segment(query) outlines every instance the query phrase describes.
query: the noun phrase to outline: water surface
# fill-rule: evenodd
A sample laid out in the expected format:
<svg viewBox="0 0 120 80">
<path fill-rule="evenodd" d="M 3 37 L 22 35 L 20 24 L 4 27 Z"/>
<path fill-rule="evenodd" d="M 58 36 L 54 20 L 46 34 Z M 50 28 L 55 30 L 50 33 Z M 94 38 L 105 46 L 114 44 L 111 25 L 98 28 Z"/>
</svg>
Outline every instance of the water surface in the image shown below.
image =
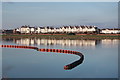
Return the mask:
<svg viewBox="0 0 120 80">
<path fill-rule="evenodd" d="M 84 56 L 84 60 L 83 63 L 74 68 L 70 70 L 64 70 L 64 66 L 73 62 L 79 59 L 79 56 L 71 54 L 60 53 L 46 52 L 39 52 L 35 50 L 25 49 L 5 48 L 4 47 L 2 51 L 3 57 L 3 77 L 12 78 L 117 78 L 118 76 L 118 44 L 120 41 L 120 40 L 115 39 L 111 39 L 93 40 L 61 40 L 49 39 L 29 38 L 22 38 L 18 39 L 6 39 L 2 40 L 2 44 L 13 45 L 20 45 L 35 46 L 39 48 L 44 48 L 59 49 L 63 49 L 77 51 L 81 52 Z"/>
</svg>

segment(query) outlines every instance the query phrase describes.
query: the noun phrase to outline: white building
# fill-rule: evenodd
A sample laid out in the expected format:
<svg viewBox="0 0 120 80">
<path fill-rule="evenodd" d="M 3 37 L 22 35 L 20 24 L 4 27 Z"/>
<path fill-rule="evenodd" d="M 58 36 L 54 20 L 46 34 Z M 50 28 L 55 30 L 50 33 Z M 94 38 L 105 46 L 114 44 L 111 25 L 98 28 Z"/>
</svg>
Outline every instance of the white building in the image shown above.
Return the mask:
<svg viewBox="0 0 120 80">
<path fill-rule="evenodd" d="M 55 32 L 55 28 L 51 27 L 47 26 L 49 27 L 45 27 L 47 28 L 47 33 L 54 33 Z"/>
<path fill-rule="evenodd" d="M 120 29 L 110 29 L 106 28 L 108 29 L 102 29 L 100 33 L 107 34 L 116 34 L 120 33 Z"/>
<path fill-rule="evenodd" d="M 13 30 L 13 33 L 20 33 L 20 28 L 17 28 Z"/>
<path fill-rule="evenodd" d="M 39 33 L 37 34 L 42 33 L 47 33 L 47 28 L 45 27 L 37 27 L 35 33 Z"/>
<path fill-rule="evenodd" d="M 30 33 L 30 29 L 29 26 L 23 26 L 19 29 L 20 33 Z"/>
<path fill-rule="evenodd" d="M 93 33 L 98 31 L 98 28 L 94 26 L 88 26 L 82 25 L 84 26 L 65 26 L 58 28 L 54 28 L 49 26 L 45 27 L 40 27 L 34 28 L 36 27 L 22 26 L 21 28 L 15 29 L 16 31 L 14 32 L 19 31 L 21 33 L 26 33 L 24 34 L 28 33 L 32 33 L 30 34 L 35 33 L 39 33 L 37 34 L 42 33 Z"/>
<path fill-rule="evenodd" d="M 36 29 L 35 27 L 29 27 L 30 33 L 32 33 L 30 34 L 35 33 Z"/>
<path fill-rule="evenodd" d="M 41 27 L 37 27 L 35 33 L 41 33 Z"/>
<path fill-rule="evenodd" d="M 45 27 L 41 27 L 40 31 L 41 30 L 40 32 L 43 33 L 47 33 L 47 28 Z"/>
<path fill-rule="evenodd" d="M 60 32 L 67 33 L 79 33 L 92 32 L 97 32 L 98 30 L 98 28 L 94 26 L 63 26 L 61 29 L 63 30 Z"/>
</svg>

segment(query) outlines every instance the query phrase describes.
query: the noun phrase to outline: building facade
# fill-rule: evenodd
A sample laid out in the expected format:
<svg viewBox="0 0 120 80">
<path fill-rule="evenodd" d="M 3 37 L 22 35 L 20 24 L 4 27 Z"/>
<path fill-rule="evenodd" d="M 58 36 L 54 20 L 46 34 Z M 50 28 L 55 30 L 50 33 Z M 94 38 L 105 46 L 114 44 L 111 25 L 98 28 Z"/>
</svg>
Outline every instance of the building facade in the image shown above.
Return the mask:
<svg viewBox="0 0 120 80">
<path fill-rule="evenodd" d="M 119 34 L 120 33 L 120 29 L 110 29 L 106 28 L 108 29 L 101 29 L 101 32 L 99 33 L 108 34 Z"/>
<path fill-rule="evenodd" d="M 14 32 L 18 32 L 22 34 L 35 34 L 33 33 L 38 34 L 46 34 L 53 33 L 51 34 L 56 33 L 71 33 L 86 34 L 96 33 L 99 34 L 97 33 L 108 34 L 119 34 L 120 33 L 120 29 L 101 29 L 101 31 L 98 27 L 94 26 L 88 26 L 82 25 L 84 26 L 79 25 L 81 26 L 64 26 L 55 28 L 53 27 L 48 26 L 44 27 L 37 27 L 23 26 L 19 28 L 15 29 L 14 28 Z"/>
</svg>

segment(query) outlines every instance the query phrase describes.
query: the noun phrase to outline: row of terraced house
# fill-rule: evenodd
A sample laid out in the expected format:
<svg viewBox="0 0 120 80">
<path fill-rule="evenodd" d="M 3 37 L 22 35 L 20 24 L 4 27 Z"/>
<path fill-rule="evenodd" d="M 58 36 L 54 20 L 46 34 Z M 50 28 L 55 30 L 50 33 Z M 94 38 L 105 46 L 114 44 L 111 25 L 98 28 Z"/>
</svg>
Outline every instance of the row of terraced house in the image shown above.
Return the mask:
<svg viewBox="0 0 120 80">
<path fill-rule="evenodd" d="M 15 33 L 19 32 L 22 33 L 94 33 L 98 32 L 99 29 L 95 26 L 65 26 L 57 28 L 46 26 L 48 27 L 36 27 L 22 26 L 22 27 L 15 29 L 14 30 Z"/>
<path fill-rule="evenodd" d="M 32 27 L 28 26 L 24 25 L 26 26 L 22 26 L 19 28 L 14 29 L 13 32 L 14 33 L 29 34 L 35 34 L 33 33 L 38 34 L 44 33 L 42 34 L 49 33 L 55 33 L 53 34 L 58 33 L 79 33 L 77 34 L 82 33 L 96 33 L 111 34 L 111 33 L 114 34 L 119 34 L 120 33 L 120 29 L 116 28 L 111 29 L 105 28 L 107 29 L 99 29 L 98 27 L 94 26 L 84 26 L 86 25 L 80 26 L 82 25 L 78 26 L 70 26 L 56 27 L 58 28 L 48 26 L 44 27 Z"/>
</svg>

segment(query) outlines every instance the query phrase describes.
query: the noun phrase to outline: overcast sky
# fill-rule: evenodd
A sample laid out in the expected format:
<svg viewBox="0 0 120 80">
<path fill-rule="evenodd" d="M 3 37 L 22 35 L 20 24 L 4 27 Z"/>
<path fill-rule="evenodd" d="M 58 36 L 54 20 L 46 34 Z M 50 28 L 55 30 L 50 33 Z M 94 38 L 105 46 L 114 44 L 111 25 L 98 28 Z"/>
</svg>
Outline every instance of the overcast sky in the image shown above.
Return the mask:
<svg viewBox="0 0 120 80">
<path fill-rule="evenodd" d="M 2 5 L 2 25 L 3 29 L 11 29 L 19 27 L 23 25 L 38 26 L 50 26 L 59 27 L 63 25 L 94 25 L 99 27 L 100 28 L 113 28 L 117 27 L 118 23 L 118 3 L 116 2 L 10 2 L 4 2 Z"/>
</svg>

